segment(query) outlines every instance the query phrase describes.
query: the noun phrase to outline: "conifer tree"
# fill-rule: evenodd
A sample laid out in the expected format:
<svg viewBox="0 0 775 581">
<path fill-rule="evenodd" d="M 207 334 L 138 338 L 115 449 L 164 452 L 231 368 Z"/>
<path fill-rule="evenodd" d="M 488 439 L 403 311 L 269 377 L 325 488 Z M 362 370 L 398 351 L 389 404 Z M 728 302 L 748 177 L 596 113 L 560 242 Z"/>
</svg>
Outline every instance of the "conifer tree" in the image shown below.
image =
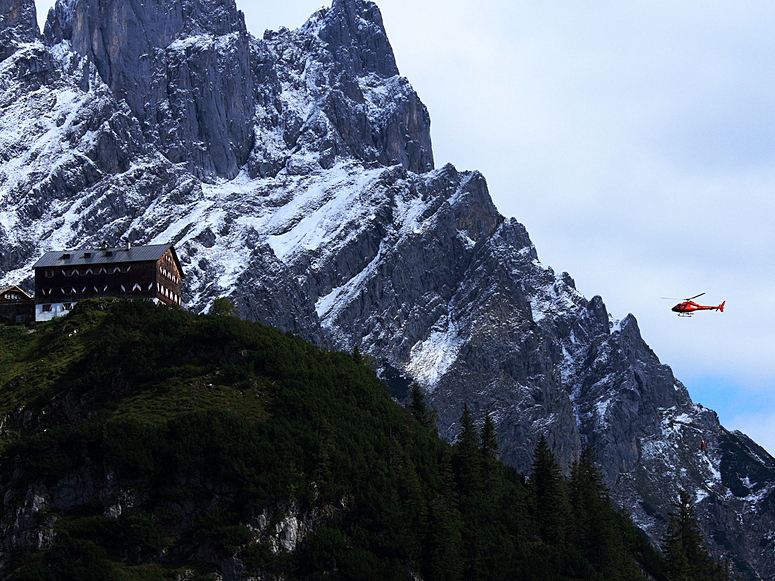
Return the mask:
<svg viewBox="0 0 775 581">
<path fill-rule="evenodd" d="M 624 531 L 620 525 L 623 517 L 617 512 L 610 499 L 609 491 L 605 485 L 602 474 L 595 461 L 594 453 L 588 446 L 582 453 L 578 461 L 573 464 L 568 485 L 572 518 L 568 533 L 569 541 L 578 548 L 582 555 L 608 580 L 638 578 L 635 564 L 628 552 L 625 544 Z"/>
<path fill-rule="evenodd" d="M 484 457 L 493 459 L 497 458 L 499 448 L 495 431 L 495 426 L 493 421 L 489 414 L 486 415 L 482 426 L 481 435 L 481 450 Z"/>
<path fill-rule="evenodd" d="M 487 525 L 483 518 L 483 472 L 482 467 L 483 463 L 478 432 L 468 406 L 464 404 L 464 409 L 460 419 L 461 429 L 458 439 L 454 446 L 454 463 L 459 493 L 459 506 L 463 524 L 462 537 L 464 552 L 464 562 L 463 577 L 468 581 L 477 581 L 486 578 L 486 550 L 484 542 Z"/>
<path fill-rule="evenodd" d="M 442 483 L 442 487 L 430 501 L 429 518 L 428 566 L 425 578 L 431 581 L 457 581 L 462 579 L 463 562 L 461 530 L 463 526 L 460 513 L 457 507 L 458 503 L 450 454 L 447 450 L 443 450 L 439 468 Z"/>
<path fill-rule="evenodd" d="M 416 419 L 424 426 L 430 429 L 436 430 L 436 421 L 435 412 L 429 410 L 425 401 L 424 395 L 418 383 L 413 382 L 411 386 L 411 402 L 408 406 Z"/>
<path fill-rule="evenodd" d="M 698 523 L 691 496 L 686 490 L 679 490 L 679 500 L 673 504 L 676 511 L 669 513 L 670 520 L 668 533 L 664 546 L 667 559 L 669 581 L 723 581 L 730 578 L 726 567 L 719 561 L 713 558 L 703 544 L 703 535 Z"/>
<path fill-rule="evenodd" d="M 479 452 L 479 437 L 467 404 L 466 403 L 460 420 L 461 430 L 455 446 L 455 455 L 458 480 L 461 496 L 474 496 L 479 489 L 481 482 L 481 456 Z"/>
<path fill-rule="evenodd" d="M 499 493 L 497 489 L 500 475 L 499 464 L 497 457 L 499 449 L 493 420 L 489 415 L 485 415 L 484 421 L 480 433 L 479 445 L 481 456 L 481 480 L 482 490 L 485 496 L 483 501 L 487 506 L 487 510 L 498 510 L 494 504 Z"/>
<path fill-rule="evenodd" d="M 534 515 L 539 535 L 544 542 L 557 545 L 563 544 L 565 540 L 568 521 L 568 502 L 565 490 L 565 482 L 555 457 L 548 445 L 546 438 L 542 435 L 536 448 L 530 481 L 530 487 L 533 495 L 534 509 Z"/>
</svg>

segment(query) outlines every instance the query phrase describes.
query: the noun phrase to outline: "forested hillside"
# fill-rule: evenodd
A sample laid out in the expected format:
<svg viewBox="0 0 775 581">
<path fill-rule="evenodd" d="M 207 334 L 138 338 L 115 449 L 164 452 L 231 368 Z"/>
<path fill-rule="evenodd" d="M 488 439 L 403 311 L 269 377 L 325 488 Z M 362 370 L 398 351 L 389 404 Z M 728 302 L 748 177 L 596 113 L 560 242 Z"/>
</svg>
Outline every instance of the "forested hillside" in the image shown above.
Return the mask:
<svg viewBox="0 0 775 581">
<path fill-rule="evenodd" d="M 460 438 L 452 447 L 438 438 L 419 389 L 407 410 L 394 403 L 364 356 L 320 350 L 291 334 L 224 314 L 197 315 L 144 302 L 85 301 L 69 317 L 33 327 L 0 327 L 0 398 L 1 436 L 0 493 L 4 499 L 0 523 L 0 576 L 9 581 L 213 579 L 444 579 L 599 580 L 634 579 L 724 579 L 724 574 L 699 547 L 699 537 L 686 539 L 680 528 L 692 524 L 693 514 L 678 512 L 667 561 L 610 501 L 591 453 L 585 453 L 565 479 L 544 439 L 538 446 L 530 480 L 497 461 L 498 446 L 490 420 L 477 427 L 466 408 Z"/>
</svg>

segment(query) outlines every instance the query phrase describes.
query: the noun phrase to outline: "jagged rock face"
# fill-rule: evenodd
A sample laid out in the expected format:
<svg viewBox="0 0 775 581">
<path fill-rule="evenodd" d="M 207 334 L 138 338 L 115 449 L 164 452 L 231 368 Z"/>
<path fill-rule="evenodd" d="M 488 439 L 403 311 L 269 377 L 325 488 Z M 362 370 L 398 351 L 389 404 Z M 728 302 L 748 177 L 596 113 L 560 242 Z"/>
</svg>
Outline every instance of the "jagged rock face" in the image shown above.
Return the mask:
<svg viewBox="0 0 775 581">
<path fill-rule="evenodd" d="M 73 247 L 86 243 L 99 244 L 100 240 L 132 235 L 132 221 L 138 212 L 156 200 L 183 199 L 200 186 L 192 177 L 173 165 L 146 143 L 137 120 L 125 104 L 117 102 L 92 65 L 69 51 L 49 50 L 39 40 L 24 45 L 0 63 L 0 231 L 0 269 L 7 272 L 36 259 L 42 246 Z"/>
<path fill-rule="evenodd" d="M 322 21 L 318 35 L 327 45 L 337 61 L 344 64 L 349 74 L 354 77 L 359 77 L 374 73 L 383 78 L 392 77 L 399 73 L 382 21 L 380 11 L 374 3 L 351 0 L 343 0 L 334 3 Z"/>
<path fill-rule="evenodd" d="M 662 365 L 642 339 L 635 319 L 630 315 L 620 323 L 618 331 L 606 338 L 597 337 L 564 370 L 566 382 L 575 387 L 580 429 L 589 443 L 606 459 L 606 470 L 609 482 L 616 482 L 619 474 L 635 470 L 641 459 L 640 441 L 657 432 L 661 421 L 660 409 L 691 407 L 691 401 L 685 387 L 675 379 L 669 367 Z"/>
<path fill-rule="evenodd" d="M 39 31 L 37 23 L 36 8 L 33 0 L 0 0 L 0 61 L 13 54 L 20 44 L 33 42 L 39 38 Z"/>
<path fill-rule="evenodd" d="M 344 157 L 387 166 L 397 164 L 419 174 L 434 167 L 430 135 L 430 120 L 427 110 L 407 81 L 399 76 L 394 57 L 383 27 L 380 12 L 374 3 L 348 0 L 336 0 L 331 8 L 319 11 L 298 31 L 268 32 L 253 47 L 254 65 L 258 82 L 258 105 L 256 144 L 248 164 L 251 177 L 275 176 L 281 168 L 291 173 L 307 173 L 316 166 L 331 168 L 337 159 Z"/>
<path fill-rule="evenodd" d="M 414 171 L 433 169 L 428 112 L 404 78 L 400 78 L 377 6 L 371 3 L 340 1 L 317 14 L 300 31 L 269 34 L 263 41 L 249 40 L 242 15 L 231 1 L 180 2 L 176 3 L 100 0 L 60 0 L 51 12 L 44 34 L 49 45 L 68 40 L 73 50 L 92 59 L 101 76 L 119 99 L 125 99 L 147 136 L 173 164 L 185 162 L 188 170 L 201 178 L 234 177 L 247 161 L 251 175 L 270 176 L 285 168 L 298 172 L 308 172 L 310 161 L 329 168 L 342 155 L 385 165 L 399 163 Z M 301 107 L 301 101 L 311 101 L 312 107 Z"/>
<path fill-rule="evenodd" d="M 96 66 L 102 78 L 117 98 L 125 100 L 141 124 L 144 134 L 174 163 L 185 163 L 188 169 L 201 177 L 218 176 L 234 177 L 246 161 L 253 143 L 252 119 L 254 114 L 253 79 L 249 55 L 249 40 L 242 13 L 237 10 L 233 0 L 190 0 L 172 3 L 160 0 L 71 0 L 67 2 L 60 1 L 51 12 L 45 28 L 46 41 L 51 45 L 67 40 L 76 52 L 89 58 Z"/>
<path fill-rule="evenodd" d="M 679 486 L 695 493 L 706 532 L 718 553 L 733 556 L 746 579 L 775 577 L 775 460 L 741 434 L 726 432 L 712 411 L 693 405 L 687 391 L 643 341 L 634 317 L 612 322 L 599 296 L 588 300 L 576 291 L 572 278 L 543 266 L 523 226 L 497 213 L 482 175 L 445 166 L 434 171 L 427 111 L 407 81 L 400 77 L 376 5 L 364 0 L 336 0 L 295 31 L 268 32 L 262 40 L 249 37 L 233 2 L 179 0 L 163 6 L 158 1 L 60 0 L 49 15 L 44 44 L 30 25 L 30 2 L 10 3 L 0 34 L 15 34 L 0 71 L 0 285 L 20 284 L 31 291 L 31 265 L 43 251 L 118 242 L 123 237 L 146 243 L 174 242 L 184 266 L 189 309 L 205 310 L 216 296 L 231 296 L 243 316 L 267 322 L 338 350 L 358 348 L 372 355 L 395 397 L 405 399 L 410 380 L 420 383 L 437 412 L 440 434 L 453 441 L 464 402 L 480 420 L 487 413 L 495 420 L 503 461 L 528 472 L 537 439 L 544 434 L 566 468 L 587 444 L 596 451 L 613 494 L 658 542 Z M 212 107 L 224 114 L 219 125 Z"/>
</svg>

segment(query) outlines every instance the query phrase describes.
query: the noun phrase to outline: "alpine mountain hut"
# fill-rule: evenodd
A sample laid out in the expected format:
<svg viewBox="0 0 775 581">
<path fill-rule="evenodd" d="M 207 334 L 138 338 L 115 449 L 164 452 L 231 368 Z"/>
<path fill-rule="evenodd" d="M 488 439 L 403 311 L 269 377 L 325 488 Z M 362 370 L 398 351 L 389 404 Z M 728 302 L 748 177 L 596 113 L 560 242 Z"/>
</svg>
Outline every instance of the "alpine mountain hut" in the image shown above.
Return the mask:
<svg viewBox="0 0 775 581">
<path fill-rule="evenodd" d="M 127 245 L 120 248 L 109 248 L 105 245 L 98 249 L 51 251 L 44 254 L 33 266 L 35 274 L 35 321 L 44 321 L 67 314 L 77 302 L 89 298 L 109 297 L 130 298 L 144 298 L 172 305 L 182 306 L 181 287 L 184 274 L 173 246 L 169 244 L 138 246 Z"/>
</svg>

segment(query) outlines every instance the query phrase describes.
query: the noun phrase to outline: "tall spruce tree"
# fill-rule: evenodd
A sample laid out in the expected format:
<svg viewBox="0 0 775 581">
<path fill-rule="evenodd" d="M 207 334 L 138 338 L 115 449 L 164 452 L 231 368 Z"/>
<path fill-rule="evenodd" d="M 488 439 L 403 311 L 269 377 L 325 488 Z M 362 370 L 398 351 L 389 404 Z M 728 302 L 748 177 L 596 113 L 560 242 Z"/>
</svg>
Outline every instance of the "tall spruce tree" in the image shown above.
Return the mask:
<svg viewBox="0 0 775 581">
<path fill-rule="evenodd" d="M 427 550 L 428 555 L 425 578 L 431 581 L 457 581 L 461 579 L 464 565 L 462 550 L 462 539 L 461 530 L 463 526 L 460 512 L 458 508 L 458 496 L 456 491 L 451 456 L 447 449 L 442 449 L 439 467 L 441 479 L 441 487 L 430 500 L 429 535 Z"/>
<path fill-rule="evenodd" d="M 479 445 L 481 456 L 481 484 L 486 497 L 484 501 L 489 504 L 493 503 L 498 493 L 496 490 L 500 475 L 500 467 L 497 457 L 499 449 L 493 420 L 489 415 L 485 415 L 480 434 Z"/>
<path fill-rule="evenodd" d="M 479 436 L 469 409 L 466 403 L 460 419 L 461 430 L 455 445 L 455 463 L 459 488 L 462 497 L 474 497 L 481 487 L 481 460 Z"/>
<path fill-rule="evenodd" d="M 731 578 L 727 566 L 719 560 L 713 558 L 703 544 L 703 537 L 694 508 L 694 503 L 690 494 L 684 490 L 680 490 L 678 501 L 673 504 L 675 510 L 669 514 L 670 519 L 668 533 L 664 545 L 664 549 L 667 559 L 669 581 L 725 581 Z"/>
<path fill-rule="evenodd" d="M 542 435 L 536 448 L 530 481 L 530 488 L 532 492 L 534 505 L 534 516 L 540 538 L 547 543 L 561 546 L 565 541 L 569 515 L 568 500 L 566 494 L 565 482 L 560 468 L 552 451 L 549 447 L 546 438 Z"/>
<path fill-rule="evenodd" d="M 481 453 L 481 446 L 478 432 L 468 406 L 464 404 L 464 409 L 460 419 L 461 431 L 454 448 L 455 453 L 454 457 L 459 494 L 459 505 L 463 523 L 462 537 L 465 557 L 463 576 L 467 581 L 482 581 L 489 578 L 489 559 L 488 534 L 491 523 L 485 517 L 484 471 L 483 469 L 484 459 Z"/>
<path fill-rule="evenodd" d="M 498 457 L 499 448 L 495 431 L 495 426 L 493 421 L 489 414 L 485 416 L 481 431 L 480 448 L 484 457 L 494 459 Z"/>
<path fill-rule="evenodd" d="M 413 382 L 411 386 L 411 402 L 408 406 L 414 417 L 424 426 L 430 429 L 436 430 L 436 416 L 435 411 L 431 411 L 427 406 L 422 390 L 418 383 Z"/>
<path fill-rule="evenodd" d="M 570 479 L 568 483 L 571 512 L 572 516 L 568 532 L 569 542 L 575 546 L 579 551 L 607 581 L 642 578 L 626 544 L 624 517 L 617 510 L 611 500 L 601 472 L 595 460 L 594 452 L 588 446 L 582 453 L 578 461 L 572 465 Z"/>
</svg>

